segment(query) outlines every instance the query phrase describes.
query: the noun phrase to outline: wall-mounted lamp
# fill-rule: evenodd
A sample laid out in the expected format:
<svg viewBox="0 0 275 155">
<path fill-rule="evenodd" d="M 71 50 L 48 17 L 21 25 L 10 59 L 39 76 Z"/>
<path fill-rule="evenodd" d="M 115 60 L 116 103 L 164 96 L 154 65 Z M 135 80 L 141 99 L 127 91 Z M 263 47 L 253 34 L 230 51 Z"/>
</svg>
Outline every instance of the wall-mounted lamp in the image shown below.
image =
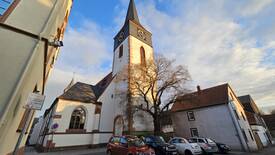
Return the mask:
<svg viewBox="0 0 275 155">
<path fill-rule="evenodd" d="M 58 48 L 56 47 L 60 47 L 64 46 L 63 41 L 53 40 L 55 41 L 49 42 L 49 46 L 52 46 Z"/>
</svg>

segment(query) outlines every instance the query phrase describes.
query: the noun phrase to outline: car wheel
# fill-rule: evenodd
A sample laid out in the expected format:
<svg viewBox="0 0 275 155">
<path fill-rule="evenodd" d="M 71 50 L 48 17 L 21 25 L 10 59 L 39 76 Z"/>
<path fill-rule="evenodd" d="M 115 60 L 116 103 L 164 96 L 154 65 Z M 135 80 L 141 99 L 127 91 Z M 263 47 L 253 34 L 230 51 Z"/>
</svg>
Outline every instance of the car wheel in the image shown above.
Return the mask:
<svg viewBox="0 0 275 155">
<path fill-rule="evenodd" d="M 187 155 L 193 155 L 191 151 L 187 150 L 186 150 L 184 154 Z"/>
<path fill-rule="evenodd" d="M 207 155 L 207 152 L 202 148 L 201 147 L 202 153 L 203 155 Z"/>
</svg>

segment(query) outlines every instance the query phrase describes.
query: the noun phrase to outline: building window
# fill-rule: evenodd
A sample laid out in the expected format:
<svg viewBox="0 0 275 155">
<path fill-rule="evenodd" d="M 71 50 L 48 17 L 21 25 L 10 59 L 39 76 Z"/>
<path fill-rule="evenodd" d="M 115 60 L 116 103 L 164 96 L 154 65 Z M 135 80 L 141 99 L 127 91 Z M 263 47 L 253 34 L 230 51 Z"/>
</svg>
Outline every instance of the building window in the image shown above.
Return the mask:
<svg viewBox="0 0 275 155">
<path fill-rule="evenodd" d="M 192 128 L 190 129 L 191 133 L 191 136 L 194 137 L 199 137 L 198 129 L 196 128 Z"/>
<path fill-rule="evenodd" d="M 240 120 L 240 118 L 236 110 L 233 110 L 238 120 Z"/>
<path fill-rule="evenodd" d="M 140 47 L 140 54 L 141 64 L 142 66 L 146 66 L 146 62 L 145 49 L 142 47 Z"/>
<path fill-rule="evenodd" d="M 194 112 L 192 111 L 188 111 L 187 114 L 188 120 L 191 121 L 195 121 L 195 119 Z"/>
<path fill-rule="evenodd" d="M 249 133 L 252 140 L 254 141 L 254 138 L 251 131 L 249 129 Z"/>
<path fill-rule="evenodd" d="M 119 48 L 119 57 L 120 59 L 123 55 L 123 46 L 122 44 Z"/>
<path fill-rule="evenodd" d="M 0 0 L 0 16 L 4 15 L 5 13 L 13 3 L 15 0 Z"/>
<path fill-rule="evenodd" d="M 69 129 L 84 129 L 85 120 L 86 116 L 85 112 L 82 108 L 78 107 L 80 108 L 76 108 L 73 112 L 71 117 Z"/>
<path fill-rule="evenodd" d="M 242 129 L 242 132 L 246 142 L 248 142 L 248 139 L 244 129 Z"/>
</svg>

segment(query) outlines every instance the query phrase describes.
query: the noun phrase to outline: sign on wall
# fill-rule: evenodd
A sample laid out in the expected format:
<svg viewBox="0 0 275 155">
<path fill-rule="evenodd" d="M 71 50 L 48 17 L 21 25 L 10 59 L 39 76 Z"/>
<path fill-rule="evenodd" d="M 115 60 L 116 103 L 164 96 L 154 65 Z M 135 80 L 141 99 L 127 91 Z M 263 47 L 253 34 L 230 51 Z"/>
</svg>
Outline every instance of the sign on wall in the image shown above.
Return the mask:
<svg viewBox="0 0 275 155">
<path fill-rule="evenodd" d="M 45 96 L 40 94 L 34 93 L 30 93 L 27 100 L 27 104 L 24 107 L 24 108 L 29 109 L 37 110 L 41 110 L 45 99 Z"/>
</svg>

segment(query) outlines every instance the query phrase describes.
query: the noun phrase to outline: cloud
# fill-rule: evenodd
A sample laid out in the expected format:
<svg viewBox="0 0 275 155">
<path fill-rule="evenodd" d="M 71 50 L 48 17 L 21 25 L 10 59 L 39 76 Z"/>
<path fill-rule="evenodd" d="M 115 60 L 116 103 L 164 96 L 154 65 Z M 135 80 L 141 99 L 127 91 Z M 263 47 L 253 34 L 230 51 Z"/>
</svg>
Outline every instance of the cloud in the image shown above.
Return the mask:
<svg viewBox="0 0 275 155">
<path fill-rule="evenodd" d="M 246 1 L 246 3 L 244 3 L 243 7 L 239 8 L 242 10 L 240 10 L 243 16 L 249 16 L 257 14 L 263 10 L 270 5 L 273 1 L 273 0 L 248 0 L 250 1 Z"/>
<path fill-rule="evenodd" d="M 74 28 L 69 26 L 65 33 L 64 42 L 64 46 L 61 50 L 58 57 L 57 61 L 51 74 L 47 82 L 45 92 L 46 98 L 44 106 L 42 111 L 38 112 L 37 115 L 42 115 L 45 109 L 49 108 L 52 103 L 56 97 L 60 96 L 63 92 L 64 88 L 69 84 L 73 77 L 75 72 L 74 81 L 77 82 L 82 82 L 90 84 L 96 84 L 97 82 L 111 71 L 112 57 L 112 52 L 110 44 L 108 44 L 108 40 L 106 36 L 109 36 L 108 31 L 100 27 L 96 24 L 90 20 L 85 19 L 80 27 Z"/>
<path fill-rule="evenodd" d="M 269 16 L 275 13 L 275 4 L 269 0 L 257 1 L 258 0 L 248 1 L 204 0 L 206 1 L 180 0 L 143 0 L 141 1 L 136 1 L 141 23 L 149 30 L 153 33 L 153 41 L 155 52 L 161 53 L 170 58 L 176 58 L 178 64 L 187 65 L 192 76 L 193 80 L 193 88 L 199 84 L 203 88 L 209 87 L 228 82 L 239 95 L 251 94 L 258 105 L 262 107 L 269 107 L 275 105 L 275 42 L 274 44 L 275 36 L 275 17 Z M 113 44 L 112 40 L 114 33 L 119 31 L 124 22 L 128 4 L 128 0 L 120 0 L 120 2 L 114 9 L 115 17 L 113 25 L 98 26 L 95 22 L 86 19 L 79 27 L 68 27 L 64 41 L 65 45 L 60 54 L 54 70 L 48 82 L 46 91 L 48 107 L 55 97 L 61 94 L 64 88 L 69 83 L 75 71 L 77 81 L 81 81 L 93 84 L 105 75 L 111 70 L 112 58 L 112 50 Z"/>
<path fill-rule="evenodd" d="M 260 36 L 264 34 L 264 31 L 256 31 L 266 28 L 275 31 L 275 27 L 271 27 L 274 23 L 259 27 L 254 21 L 260 20 L 258 16 L 238 19 L 240 15 L 245 15 L 237 9 L 233 10 L 228 9 L 228 5 L 233 8 L 234 4 L 228 4 L 228 1 L 221 1 L 209 0 L 198 3 L 193 1 L 177 1 L 170 5 L 177 5 L 177 8 L 185 8 L 183 9 L 177 9 L 172 12 L 162 10 L 157 8 L 157 2 L 147 1 L 138 2 L 139 12 L 141 15 L 142 22 L 153 34 L 153 38 L 155 51 L 159 52 L 170 58 L 176 58 L 178 64 L 187 65 L 193 78 L 193 82 L 194 86 L 198 84 L 205 88 L 219 84 L 228 82 L 239 95 L 251 94 L 256 101 L 258 105 L 262 107 L 266 106 L 275 105 L 275 75 L 274 56 L 270 61 L 272 63 L 267 63 L 266 58 L 269 52 L 274 53 L 274 39 L 270 37 L 264 39 Z M 253 3 L 246 2 L 242 4 L 238 3 L 234 6 L 237 8 L 243 5 L 247 6 L 245 14 L 251 16 L 263 11 L 270 1 L 266 1 L 259 4 L 253 1 Z M 268 14 L 270 15 L 275 13 L 275 5 Z M 268 19 L 269 15 L 263 18 Z M 247 25 L 248 22 L 252 25 Z"/>
</svg>

